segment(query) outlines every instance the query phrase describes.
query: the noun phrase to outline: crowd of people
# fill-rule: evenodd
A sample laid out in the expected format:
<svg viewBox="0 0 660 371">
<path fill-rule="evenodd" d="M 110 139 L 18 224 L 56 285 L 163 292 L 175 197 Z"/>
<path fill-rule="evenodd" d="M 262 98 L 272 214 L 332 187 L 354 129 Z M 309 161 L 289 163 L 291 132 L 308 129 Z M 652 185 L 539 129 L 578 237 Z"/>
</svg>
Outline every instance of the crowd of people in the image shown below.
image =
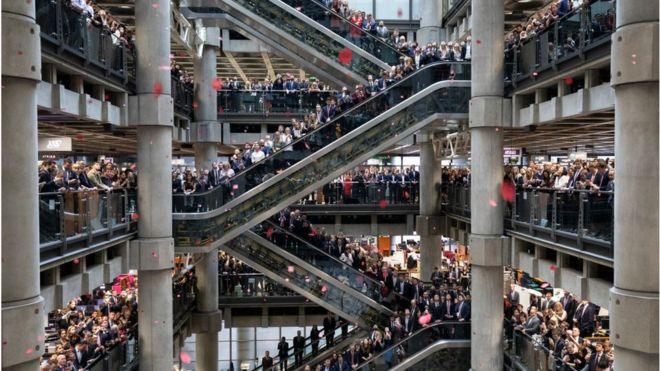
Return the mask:
<svg viewBox="0 0 660 371">
<path fill-rule="evenodd" d="M 114 163 L 102 160 L 98 162 L 88 163 L 81 161 L 74 162 L 71 158 L 65 158 L 62 163 L 61 167 L 57 165 L 56 161 L 50 160 L 45 160 L 40 164 L 38 172 L 38 184 L 40 193 L 75 191 L 88 190 L 103 190 L 107 191 L 115 189 L 133 189 L 137 188 L 137 177 L 135 164 L 128 166 L 123 170 Z"/>
<path fill-rule="evenodd" d="M 536 36 L 553 27 L 556 22 L 567 15 L 579 10 L 582 7 L 587 6 L 602 0 L 557 0 L 530 17 L 524 22 L 518 25 L 505 36 L 505 54 L 508 59 L 512 58 L 514 51 L 527 41 L 532 39 Z M 614 7 L 610 7 L 605 13 L 599 13 L 589 14 L 590 19 L 588 24 L 583 25 L 588 32 L 589 37 L 597 37 L 615 29 L 615 14 Z M 549 45 L 551 49 L 550 52 L 560 55 L 576 50 L 578 41 L 578 34 L 570 34 L 560 35 L 560 40 L 557 41 L 555 50 L 554 44 Z"/>
<path fill-rule="evenodd" d="M 532 295 L 527 311 L 520 303 L 520 295 L 516 290 L 515 285 L 511 285 L 511 289 L 505 298 L 505 331 L 508 339 L 513 339 L 514 345 L 521 346 L 515 342 L 531 341 L 534 345 L 538 345 L 547 350 L 548 354 L 553 356 L 557 365 L 563 364 L 577 370 L 589 370 L 599 371 L 610 370 L 613 364 L 613 348 L 608 336 L 598 317 L 599 307 L 585 300 L 581 300 L 568 292 L 564 292 L 561 298 L 554 298 L 551 290 L 546 291 L 544 296 Z"/>
<path fill-rule="evenodd" d="M 114 347 L 125 342 L 135 334 L 138 317 L 137 310 L 137 287 L 132 277 L 125 276 L 115 280 L 111 289 L 102 286 L 89 295 L 84 295 L 70 301 L 66 308 L 55 311 L 49 314 L 49 321 L 46 331 L 46 339 L 47 347 L 46 352 L 42 358 L 40 371 L 79 371 L 88 367 Z"/>
</svg>

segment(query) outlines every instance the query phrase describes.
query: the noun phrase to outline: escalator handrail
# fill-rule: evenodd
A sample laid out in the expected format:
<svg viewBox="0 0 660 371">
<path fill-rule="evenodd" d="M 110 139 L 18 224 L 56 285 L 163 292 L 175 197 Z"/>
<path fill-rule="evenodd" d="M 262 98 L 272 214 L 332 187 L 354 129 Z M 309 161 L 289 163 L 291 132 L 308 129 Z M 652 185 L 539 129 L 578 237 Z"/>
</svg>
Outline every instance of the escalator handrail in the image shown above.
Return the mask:
<svg viewBox="0 0 660 371">
<path fill-rule="evenodd" d="M 361 34 L 365 35 L 369 38 L 375 41 L 393 51 L 399 56 L 405 57 L 409 57 L 398 50 L 391 45 L 387 43 L 379 37 L 374 35 L 367 31 L 359 27 Z M 322 3 L 317 0 L 308 0 L 309 2 L 314 4 L 344 21 L 350 25 L 348 26 L 354 27 L 352 23 L 349 19 L 342 15 L 334 11 L 326 6 Z"/>
<path fill-rule="evenodd" d="M 305 135 L 288 144 L 286 147 L 295 147 L 297 143 L 298 145 L 309 139 L 310 136 L 331 125 L 335 125 L 338 120 L 352 113 L 359 108 L 367 104 L 381 95 L 389 92 L 400 85 L 416 76 L 417 74 L 422 73 L 432 68 L 438 67 L 442 65 L 469 65 L 471 62 L 451 62 L 443 61 L 430 64 L 423 67 L 383 90 L 379 91 L 376 95 L 370 97 L 345 111 L 338 114 L 330 121 L 319 126 L 314 130 L 305 134 Z M 259 161 L 237 173 L 230 180 L 230 181 L 237 178 L 242 175 L 247 173 L 260 165 L 261 161 Z M 193 197 L 203 196 L 215 192 L 221 192 L 221 188 L 214 188 L 214 189 L 199 193 L 195 193 Z M 173 197 L 189 197 L 189 195 L 181 194 L 173 194 Z M 283 152 L 284 148 L 274 152 L 268 157 L 271 157 L 278 153 Z M 267 157 L 262 161 L 263 161 L 269 158 Z"/>
<path fill-rule="evenodd" d="M 383 285 L 381 282 L 376 280 L 342 261 L 320 249 L 309 242 L 303 239 L 294 233 L 286 230 L 275 223 L 271 220 L 266 220 L 265 222 L 270 225 L 286 234 L 286 235 L 291 236 L 305 245 L 309 249 L 313 250 L 344 267 L 363 277 L 369 281 L 373 284 L 378 287 L 382 287 Z M 402 300 L 407 301 L 407 299 L 400 294 L 394 291 L 394 295 L 396 296 L 398 300 Z"/>
<path fill-rule="evenodd" d="M 433 343 L 422 350 L 408 357 L 402 362 L 390 369 L 390 371 L 401 371 L 409 369 L 425 359 L 441 350 L 448 349 L 469 349 L 471 344 L 471 340 L 467 339 L 458 340 L 454 339 L 453 340 L 447 339 L 442 339 Z"/>
<path fill-rule="evenodd" d="M 384 349 L 379 353 L 373 356 L 368 360 L 360 364 L 356 368 L 358 370 L 374 362 L 378 359 L 385 355 L 387 352 L 396 350 L 397 348 L 416 336 L 426 331 L 431 330 L 445 326 L 452 325 L 466 326 L 472 323 L 469 321 L 454 321 L 444 321 L 432 324 L 428 326 L 422 328 L 416 331 L 405 338 L 401 340 L 387 348 Z"/>
<path fill-rule="evenodd" d="M 347 338 L 352 336 L 361 329 L 357 326 L 353 326 L 347 333 Z M 280 362 L 280 358 L 278 354 L 277 356 L 273 357 L 273 364 L 272 368 L 273 370 L 277 369 Z M 310 335 L 305 338 L 305 345 L 303 348 L 303 355 L 304 356 L 304 349 L 308 347 L 312 343 Z M 325 336 L 325 330 L 320 328 L 319 335 L 319 343 Z M 287 358 L 294 356 L 295 352 L 293 347 L 290 347 L 289 352 L 287 355 Z M 319 354 L 326 349 L 328 345 L 326 342 L 323 347 L 319 346 Z M 260 365 L 256 367 L 251 371 L 262 370 L 264 366 Z M 335 332 L 340 331 L 343 324 L 338 326 L 332 331 Z M 311 353 L 306 354 L 311 356 Z M 306 358 L 303 357 L 303 361 Z"/>
<path fill-rule="evenodd" d="M 361 132 L 372 126 L 382 122 L 386 117 L 390 117 L 398 113 L 417 101 L 421 99 L 430 92 L 445 88 L 462 87 L 469 87 L 469 80 L 442 80 L 432 84 L 385 111 L 379 114 L 359 127 L 344 135 L 327 145 L 285 169 L 280 173 L 261 183 L 216 209 L 202 212 L 190 213 L 181 212 L 172 214 L 174 220 L 184 220 L 205 219 L 219 215 L 242 203 L 245 198 L 250 198 L 264 190 L 262 186 L 268 182 L 274 181 L 278 181 L 301 168 L 301 163 L 308 159 L 321 157 L 331 151 L 338 145 L 355 138 L 357 132 Z M 417 95 L 418 99 L 409 100 Z"/>
<path fill-rule="evenodd" d="M 276 5 L 291 15 L 299 19 L 327 36 L 338 43 L 352 50 L 366 60 L 382 69 L 390 67 L 388 64 L 362 48 L 348 40 L 345 39 L 333 31 L 327 28 L 305 14 L 281 0 L 269 0 L 271 3 Z"/>
<path fill-rule="evenodd" d="M 340 281 L 335 277 L 329 274 L 312 264 L 305 261 L 301 258 L 281 248 L 272 242 L 266 239 L 253 231 L 249 231 L 242 234 L 247 238 L 253 240 L 253 242 L 261 244 L 262 246 L 289 261 L 295 262 L 297 266 L 301 267 L 307 271 L 322 279 L 329 284 L 345 293 L 349 294 L 365 305 L 377 310 L 382 315 L 391 316 L 394 312 L 375 300 L 365 295 L 360 291 L 355 288 Z M 265 243 L 255 239 L 255 237 L 264 241 Z"/>
</svg>

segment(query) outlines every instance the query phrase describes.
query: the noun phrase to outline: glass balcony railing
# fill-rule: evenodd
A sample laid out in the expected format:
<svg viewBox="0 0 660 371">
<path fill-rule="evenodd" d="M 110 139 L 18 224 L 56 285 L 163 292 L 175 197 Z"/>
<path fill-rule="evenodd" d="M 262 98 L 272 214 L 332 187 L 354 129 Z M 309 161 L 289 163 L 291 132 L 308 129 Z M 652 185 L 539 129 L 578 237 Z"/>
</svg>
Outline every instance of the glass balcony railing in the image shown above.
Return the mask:
<svg viewBox="0 0 660 371">
<path fill-rule="evenodd" d="M 597 0 L 589 4 L 584 4 L 556 21 L 552 26 L 524 41 L 513 49 L 506 52 L 507 64 L 511 66 L 510 77 L 514 84 L 531 77 L 535 77 L 544 70 L 557 68 L 557 65 L 575 57 L 583 58 L 586 53 L 599 46 L 610 42 L 610 36 L 615 30 L 615 16 L 616 2 L 611 0 Z"/>
<path fill-rule="evenodd" d="M 535 234 L 544 233 L 551 239 L 566 238 L 572 239 L 580 249 L 586 244 L 590 244 L 604 248 L 603 252 L 609 256 L 613 255 L 614 205 L 614 191 L 565 190 L 537 188 L 518 188 L 513 199 L 505 208 L 505 217 L 509 228 L 513 230 Z M 446 189 L 443 208 L 449 213 L 465 217 L 470 217 L 470 187 L 465 185 L 449 185 Z"/>
<path fill-rule="evenodd" d="M 306 204 L 345 205 L 376 205 L 383 207 L 390 205 L 418 205 L 419 201 L 419 182 L 343 182 L 335 182 L 327 184 L 313 196 L 311 201 L 306 199 L 302 202 Z"/>
<path fill-rule="evenodd" d="M 470 322 L 448 321 L 446 322 L 434 323 L 420 329 L 413 333 L 409 336 L 386 348 L 381 352 L 375 355 L 370 359 L 354 368 L 354 370 L 361 371 L 387 371 L 400 364 L 417 353 L 422 351 L 437 341 L 447 339 L 454 339 L 461 340 L 470 339 Z M 460 358 L 458 353 L 451 357 L 452 352 L 444 353 L 445 362 L 446 367 L 439 367 L 443 364 L 442 361 L 433 367 L 419 367 L 419 363 L 415 368 L 417 370 L 432 369 L 465 370 L 469 370 L 469 349 L 466 349 L 467 353 L 467 358 L 463 353 Z M 428 361 L 437 361 L 434 357 Z"/>
<path fill-rule="evenodd" d="M 269 181 L 219 210 L 195 215 L 175 215 L 174 230 L 177 246 L 201 246 L 213 243 L 221 243 L 232 237 L 229 233 L 249 222 L 256 224 L 259 218 L 265 219 L 271 215 L 265 215 L 270 212 L 276 212 L 278 207 L 283 208 L 287 198 L 293 202 L 327 181 L 333 172 L 344 171 L 356 162 L 363 161 L 376 149 L 395 143 L 399 136 L 404 137 L 418 129 L 416 125 L 436 114 L 446 114 L 467 113 L 470 90 L 468 83 L 456 82 L 443 87 L 441 82 L 435 90 L 422 95 L 400 107 L 388 117 L 379 121 L 374 120 L 368 126 L 340 141 L 333 150 L 326 149 L 312 160 L 308 166 L 300 166 L 296 169 L 291 169 L 285 174 L 279 174 L 286 165 L 275 161 L 280 160 L 278 153 L 257 163 L 258 171 L 248 171 L 236 177 L 238 181 L 250 181 L 255 182 L 257 177 L 270 179 Z M 179 202 L 183 201 L 194 211 L 198 210 L 198 205 L 209 205 L 220 201 L 213 199 L 204 199 L 208 194 L 201 197 L 198 203 L 194 197 L 178 197 Z M 312 133 L 311 137 L 331 142 L 336 134 L 335 128 L 330 132 L 319 130 Z M 237 184 L 225 189 L 228 194 L 239 190 L 241 185 Z M 175 198 L 175 211 L 181 207 Z M 246 173 L 256 178 L 246 178 Z M 233 236 L 241 233 L 238 229 Z M 358 118 L 350 114 L 351 119 Z M 289 151 L 280 151 L 286 155 Z M 323 137 L 331 134 L 331 138 Z M 212 197 L 219 193 L 211 193 Z M 270 169 L 276 169 L 271 174 Z M 242 188 L 247 188 L 244 182 Z"/>
<path fill-rule="evenodd" d="M 81 66 L 98 68 L 99 72 L 116 79 L 124 84 L 128 84 L 129 78 L 135 78 L 129 75 L 129 64 L 134 52 L 129 46 L 115 36 L 109 28 L 97 25 L 86 15 L 69 6 L 68 1 L 58 0 L 36 0 L 36 22 L 40 25 L 42 43 L 51 46 L 58 55 L 70 56 L 79 60 Z"/>
<path fill-rule="evenodd" d="M 171 78 L 171 85 L 172 99 L 174 108 L 174 112 L 185 116 L 191 118 L 193 117 L 193 112 L 194 90 L 192 85 L 189 85 L 178 79 L 173 76 Z"/>
<path fill-rule="evenodd" d="M 57 250 L 62 254 L 76 244 L 90 245 L 98 236 L 108 240 L 114 235 L 119 235 L 135 231 L 137 227 L 133 217 L 137 212 L 137 190 L 118 189 L 110 191 L 78 191 L 51 193 L 39 193 L 40 248 L 42 252 Z"/>
<path fill-rule="evenodd" d="M 219 274 L 219 295 L 229 297 L 279 297 L 300 296 L 297 293 L 274 281 L 261 273 L 242 273 L 238 274 Z"/>
<path fill-rule="evenodd" d="M 381 304 L 390 309 L 394 308 L 395 304 L 404 304 L 409 300 L 395 292 L 391 293 L 386 292 L 383 283 L 375 280 L 364 273 L 343 262 L 331 255 L 318 248 L 299 236 L 284 229 L 271 221 L 266 221 L 255 229 L 256 233 L 288 252 L 294 255 L 342 282 L 347 286 L 364 295 L 375 302 Z"/>
<path fill-rule="evenodd" d="M 541 342 L 537 341 L 530 336 L 519 331 L 514 331 L 512 339 L 508 342 L 508 346 L 505 350 L 505 366 L 508 362 L 512 369 L 543 370 L 568 371 L 576 371 L 576 369 L 559 358 L 555 356 L 554 352 L 543 346 Z"/>
<path fill-rule="evenodd" d="M 285 3 L 294 8 L 313 20 L 379 59 L 390 65 L 395 65 L 399 63 L 399 59 L 406 56 L 398 51 L 393 45 L 387 43 L 375 34 L 364 29 L 360 26 L 354 26 L 350 20 L 326 7 L 321 1 L 315 0 L 302 1 L 298 0 L 281 0 Z"/>
<path fill-rule="evenodd" d="M 338 313 L 343 313 L 344 317 L 353 319 L 362 326 L 370 326 L 374 324 L 385 324 L 388 320 L 383 314 L 368 305 L 349 292 L 338 288 L 309 271 L 282 256 L 277 254 L 254 240 L 242 234 L 225 245 L 228 252 L 250 265 L 258 268 L 263 272 L 271 272 L 275 275 L 271 278 L 279 277 L 302 291 L 299 293 L 318 299 L 318 302 L 330 306 Z"/>
<path fill-rule="evenodd" d="M 337 91 L 300 91 L 289 93 L 283 90 L 256 91 L 256 90 L 222 90 L 218 92 L 218 107 L 220 116 L 227 114 L 268 114 L 281 113 L 294 114 L 298 113 L 302 114 L 314 112 L 317 105 L 325 106 L 327 98 L 336 96 Z"/>
<path fill-rule="evenodd" d="M 342 65 L 358 76 L 365 78 L 369 75 L 378 76 L 383 71 L 383 66 L 352 51 L 341 41 L 334 38 L 323 32 L 315 22 L 307 22 L 294 14 L 295 10 L 287 10 L 275 1 L 251 0 L 232 0 L 224 3 L 228 7 L 241 6 L 278 28 L 294 39 L 304 44 L 312 50 L 316 50 L 333 61 Z M 313 6 L 306 2 L 305 8 Z"/>
</svg>

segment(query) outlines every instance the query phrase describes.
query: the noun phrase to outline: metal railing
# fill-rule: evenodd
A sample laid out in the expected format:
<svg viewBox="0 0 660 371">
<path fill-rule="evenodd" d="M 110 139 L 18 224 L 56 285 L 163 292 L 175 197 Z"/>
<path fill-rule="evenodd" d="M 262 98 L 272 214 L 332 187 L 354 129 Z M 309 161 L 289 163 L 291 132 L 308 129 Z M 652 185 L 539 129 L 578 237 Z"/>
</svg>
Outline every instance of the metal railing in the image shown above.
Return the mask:
<svg viewBox="0 0 660 371">
<path fill-rule="evenodd" d="M 340 204 L 366 204 L 379 205 L 383 207 L 394 204 L 411 205 L 418 204 L 419 200 L 419 182 L 404 182 L 340 182 L 330 183 L 326 185 L 319 191 L 312 194 L 304 199 L 303 203 L 329 204 L 333 205 Z"/>
<path fill-rule="evenodd" d="M 597 191 L 570 189 L 526 188 L 517 188 L 512 201 L 505 204 L 505 218 L 509 229 L 533 235 L 537 233 L 546 233 L 550 239 L 555 241 L 560 238 L 567 238 L 575 241 L 578 248 L 583 249 L 586 243 L 605 248 L 609 257 L 613 256 L 614 206 L 614 191 Z M 470 187 L 466 185 L 448 185 L 443 196 L 443 208 L 448 213 L 470 218 Z"/>
<path fill-rule="evenodd" d="M 88 16 L 74 9 L 68 5 L 68 1 L 58 0 L 36 0 L 36 22 L 40 25 L 42 43 L 53 47 L 56 54 L 72 57 L 79 59 L 82 67 L 87 68 L 91 65 L 99 69 L 100 73 L 113 78 L 126 85 L 130 79 L 135 77 L 129 75 L 129 58 L 134 59 L 133 49 L 117 38 L 109 28 L 95 25 Z"/>
<path fill-rule="evenodd" d="M 512 64 L 511 79 L 514 84 L 531 77 L 536 77 L 540 72 L 550 69 L 556 70 L 558 64 L 577 57 L 584 59 L 587 52 L 601 45 L 609 43 L 611 34 L 615 31 L 615 1 L 609 0 L 597 0 L 590 4 L 585 4 L 560 18 L 545 30 L 524 41 L 507 52 L 507 62 Z"/>
<path fill-rule="evenodd" d="M 219 276 L 219 295 L 231 297 L 273 297 L 277 296 L 281 297 L 296 296 L 300 296 L 299 294 L 272 280 L 261 273 L 238 273 L 234 274 L 228 273 L 221 273 Z"/>
<path fill-rule="evenodd" d="M 174 107 L 174 112 L 181 114 L 189 118 L 193 118 L 194 89 L 192 85 L 185 83 L 175 76 L 171 76 L 171 85 L 172 99 Z"/>
<path fill-rule="evenodd" d="M 96 239 L 101 237 L 110 240 L 113 236 L 129 233 L 136 230 L 136 224 L 133 220 L 137 212 L 137 190 L 117 189 L 109 191 L 100 190 L 88 191 L 76 191 L 45 193 L 39 193 L 39 212 L 40 250 L 44 252 L 59 249 L 59 255 L 63 255 L 71 245 L 77 244 L 90 245 Z"/>
<path fill-rule="evenodd" d="M 301 114 L 314 112 L 317 104 L 323 106 L 326 104 L 326 99 L 330 97 L 336 97 L 338 91 L 319 91 L 299 90 L 291 92 L 284 90 L 222 90 L 218 91 L 218 103 L 219 115 L 234 114 L 257 114 L 284 113 Z"/>
<path fill-rule="evenodd" d="M 513 369 L 536 370 L 563 371 L 576 371 L 576 369 L 566 363 L 560 358 L 555 357 L 554 352 L 543 345 L 542 340 L 516 330 L 513 334 L 509 349 L 504 352 L 511 361 Z"/>
<path fill-rule="evenodd" d="M 90 362 L 83 370 L 96 371 L 103 371 L 112 370 L 125 371 L 138 370 L 138 346 L 137 325 L 129 331 L 126 341 L 117 344 L 111 348 L 106 352 Z"/>
</svg>

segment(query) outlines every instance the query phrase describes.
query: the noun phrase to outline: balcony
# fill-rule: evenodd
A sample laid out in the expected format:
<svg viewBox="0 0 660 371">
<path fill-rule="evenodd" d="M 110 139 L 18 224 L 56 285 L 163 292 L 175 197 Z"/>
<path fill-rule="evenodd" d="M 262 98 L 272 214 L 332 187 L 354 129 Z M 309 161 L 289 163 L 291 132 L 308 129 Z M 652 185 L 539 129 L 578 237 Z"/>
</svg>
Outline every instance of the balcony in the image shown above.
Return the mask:
<svg viewBox="0 0 660 371">
<path fill-rule="evenodd" d="M 39 193 L 40 249 L 42 266 L 54 265 L 59 260 L 71 255 L 76 255 L 86 250 L 99 248 L 125 240 L 133 236 L 137 229 L 137 194 L 135 190 L 120 189 L 109 191 L 80 191 L 49 193 Z"/>
<path fill-rule="evenodd" d="M 608 0 L 599 0 L 590 5 L 584 5 L 565 15 L 548 28 L 521 43 L 513 49 L 505 52 L 507 70 L 506 74 L 515 88 L 555 75 L 563 71 L 603 58 L 609 58 L 610 52 L 611 36 L 615 29 L 615 2 Z"/>
<path fill-rule="evenodd" d="M 515 197 L 505 206 L 505 228 L 508 234 L 516 234 L 537 238 L 604 261 L 611 262 L 613 258 L 613 236 L 614 226 L 613 211 L 614 193 L 605 191 L 601 192 L 594 192 L 586 190 L 563 190 L 532 188 L 518 188 L 515 193 Z M 449 216 L 468 222 L 470 221 L 470 187 L 462 185 L 449 185 L 443 202 L 443 212 Z"/>
</svg>

